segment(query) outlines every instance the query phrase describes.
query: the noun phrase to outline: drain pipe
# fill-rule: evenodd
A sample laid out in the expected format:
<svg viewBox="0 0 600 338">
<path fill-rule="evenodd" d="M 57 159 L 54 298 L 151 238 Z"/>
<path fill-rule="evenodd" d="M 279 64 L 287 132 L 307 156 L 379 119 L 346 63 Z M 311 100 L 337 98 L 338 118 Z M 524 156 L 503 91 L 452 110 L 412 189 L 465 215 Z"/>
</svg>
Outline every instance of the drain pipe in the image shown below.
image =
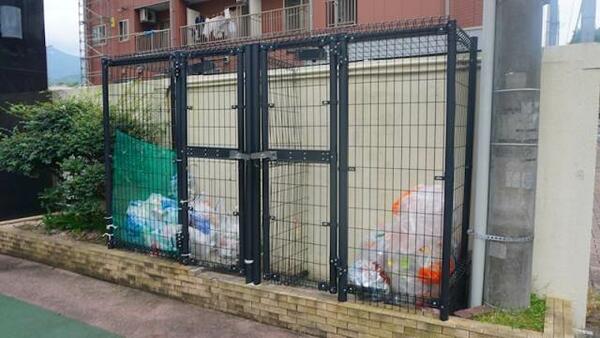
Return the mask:
<svg viewBox="0 0 600 338">
<path fill-rule="evenodd" d="M 495 26 L 495 16 L 496 4 L 495 0 L 485 0 L 483 6 L 483 30 L 481 40 L 482 58 L 480 76 L 480 94 L 478 112 L 476 116 L 475 145 L 475 178 L 473 194 L 473 231 L 477 234 L 485 234 L 487 230 L 488 194 L 488 189 L 491 121 L 494 56 Z M 472 263 L 469 305 L 473 307 L 482 305 L 483 297 L 485 254 L 486 241 L 479 236 L 472 236 Z"/>
<path fill-rule="evenodd" d="M 492 116 L 487 233 L 474 235 L 486 239 L 487 244 L 486 251 L 484 297 L 485 304 L 506 309 L 520 309 L 528 307 L 530 299 L 537 165 L 538 131 L 542 42 L 543 10 L 544 0 L 496 0 L 496 19 Z"/>
</svg>

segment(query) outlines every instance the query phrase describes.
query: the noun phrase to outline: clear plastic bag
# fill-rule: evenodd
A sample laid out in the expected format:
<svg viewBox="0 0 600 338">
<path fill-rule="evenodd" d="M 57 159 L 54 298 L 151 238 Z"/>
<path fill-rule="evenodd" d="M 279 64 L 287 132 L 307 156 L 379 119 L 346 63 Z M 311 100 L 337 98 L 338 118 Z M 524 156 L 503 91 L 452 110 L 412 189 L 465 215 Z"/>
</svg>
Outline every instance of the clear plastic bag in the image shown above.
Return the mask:
<svg viewBox="0 0 600 338">
<path fill-rule="evenodd" d="M 392 203 L 392 222 L 379 226 L 361 246 L 361 250 L 355 261 L 349 269 L 349 281 L 352 285 L 368 288 L 373 288 L 384 291 L 388 287 L 392 294 L 402 294 L 417 297 L 421 299 L 433 298 L 439 296 L 439 287 L 441 276 L 442 233 L 444 202 L 442 185 L 419 185 L 403 194 Z M 451 260 L 451 270 L 454 270 L 454 260 Z"/>
<path fill-rule="evenodd" d="M 221 220 L 220 227 L 216 233 L 218 244 L 217 243 L 218 256 L 227 260 L 237 259 L 239 252 L 239 217 L 231 215 L 224 215 Z"/>
</svg>

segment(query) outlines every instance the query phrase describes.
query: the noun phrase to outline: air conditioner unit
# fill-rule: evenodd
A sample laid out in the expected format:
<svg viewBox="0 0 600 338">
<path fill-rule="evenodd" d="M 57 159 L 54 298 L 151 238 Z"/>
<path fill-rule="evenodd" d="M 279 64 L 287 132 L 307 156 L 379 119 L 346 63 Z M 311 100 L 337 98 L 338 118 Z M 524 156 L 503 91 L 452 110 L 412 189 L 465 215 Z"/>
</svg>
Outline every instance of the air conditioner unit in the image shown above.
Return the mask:
<svg viewBox="0 0 600 338">
<path fill-rule="evenodd" d="M 140 22 L 143 23 L 155 23 L 156 21 L 156 12 L 152 10 L 147 8 L 142 8 L 144 9 L 140 9 L 139 14 L 140 12 Z"/>
</svg>

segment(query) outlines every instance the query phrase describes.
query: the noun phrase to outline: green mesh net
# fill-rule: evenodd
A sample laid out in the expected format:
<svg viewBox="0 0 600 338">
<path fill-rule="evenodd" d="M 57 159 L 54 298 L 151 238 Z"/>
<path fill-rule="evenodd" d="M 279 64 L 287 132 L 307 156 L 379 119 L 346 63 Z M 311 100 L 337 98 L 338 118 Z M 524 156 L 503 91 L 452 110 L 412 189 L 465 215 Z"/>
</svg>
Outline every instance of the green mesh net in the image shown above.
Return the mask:
<svg viewBox="0 0 600 338">
<path fill-rule="evenodd" d="M 113 155 L 113 179 L 112 212 L 114 225 L 118 227 L 114 232 L 117 245 L 130 247 L 162 254 L 177 255 L 176 237 L 181 228 L 178 222 L 178 206 L 176 184 L 176 173 L 175 152 L 170 149 L 141 140 L 117 130 Z"/>
</svg>

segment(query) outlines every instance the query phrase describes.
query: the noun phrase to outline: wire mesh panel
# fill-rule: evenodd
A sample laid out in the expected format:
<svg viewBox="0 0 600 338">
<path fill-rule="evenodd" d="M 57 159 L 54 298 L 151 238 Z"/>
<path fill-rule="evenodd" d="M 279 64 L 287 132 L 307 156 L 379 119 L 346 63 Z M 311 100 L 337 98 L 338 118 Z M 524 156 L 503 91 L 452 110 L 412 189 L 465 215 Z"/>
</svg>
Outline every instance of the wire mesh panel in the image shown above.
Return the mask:
<svg viewBox="0 0 600 338">
<path fill-rule="evenodd" d="M 259 283 L 262 276 L 277 283 L 314 287 L 336 294 L 344 302 L 349 292 L 355 301 L 415 311 L 423 307 L 439 307 L 442 319 L 464 304 L 468 266 L 467 235 L 469 216 L 476 68 L 476 43 L 451 22 L 435 21 L 362 31 L 354 28 L 341 33 L 235 46 L 109 61 L 104 70 L 105 140 L 107 172 L 110 244 L 172 257 L 217 270 L 245 273 L 247 282 Z"/>
<path fill-rule="evenodd" d="M 109 66 L 106 71 L 108 95 L 109 134 L 112 193 L 107 204 L 111 207 L 113 222 L 111 244 L 118 247 L 123 247 L 150 252 L 157 255 L 178 256 L 179 250 L 177 242 L 181 229 L 178 220 L 179 203 L 177 197 L 177 173 L 175 163 L 173 112 L 171 102 L 172 81 L 171 76 L 172 65 L 167 56 L 156 60 Z"/>
<path fill-rule="evenodd" d="M 446 80 L 446 63 L 447 35 L 428 34 L 349 43 L 349 161 L 348 280 L 350 291 L 360 300 L 380 304 L 402 305 L 406 307 L 437 306 L 440 294 L 444 205 L 444 182 L 438 179 L 444 175 Z"/>
<path fill-rule="evenodd" d="M 188 209 L 190 254 L 193 261 L 200 265 L 216 269 L 230 271 L 239 271 L 240 239 L 240 222 L 239 218 L 240 198 L 240 170 L 238 161 L 232 159 L 232 151 L 237 151 L 240 147 L 239 137 L 238 84 L 238 55 L 231 52 L 208 55 L 192 56 L 187 59 L 187 134 L 188 164 Z"/>
<path fill-rule="evenodd" d="M 267 149 L 277 151 L 277 160 L 268 162 L 268 174 L 263 178 L 268 180 L 268 204 L 263 212 L 268 212 L 267 224 L 263 225 L 267 233 L 268 278 L 283 283 L 325 288 L 329 285 L 330 261 L 330 176 L 329 155 L 331 133 L 329 97 L 330 68 L 329 49 L 327 45 L 306 44 L 294 47 L 270 49 L 267 54 L 266 87 L 268 112 L 266 117 L 268 134 L 266 142 Z"/>
</svg>

